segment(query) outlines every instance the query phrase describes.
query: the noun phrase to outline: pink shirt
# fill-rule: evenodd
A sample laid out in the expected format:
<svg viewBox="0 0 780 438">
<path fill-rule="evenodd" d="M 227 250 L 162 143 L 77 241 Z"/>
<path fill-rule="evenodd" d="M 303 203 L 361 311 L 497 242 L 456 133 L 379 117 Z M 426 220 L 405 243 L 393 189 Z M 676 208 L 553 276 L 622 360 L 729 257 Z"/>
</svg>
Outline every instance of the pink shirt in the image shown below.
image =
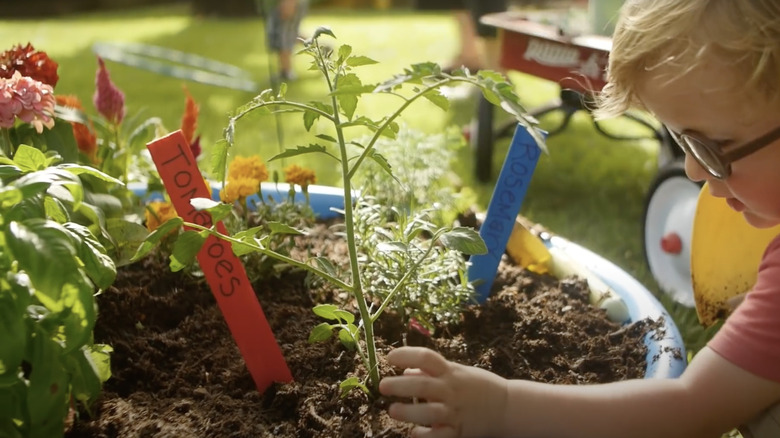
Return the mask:
<svg viewBox="0 0 780 438">
<path fill-rule="evenodd" d="M 712 349 L 730 362 L 751 373 L 769 380 L 780 382 L 780 236 L 778 236 L 767 247 L 761 262 L 756 283 L 745 299 L 729 317 L 708 345 Z"/>
</svg>

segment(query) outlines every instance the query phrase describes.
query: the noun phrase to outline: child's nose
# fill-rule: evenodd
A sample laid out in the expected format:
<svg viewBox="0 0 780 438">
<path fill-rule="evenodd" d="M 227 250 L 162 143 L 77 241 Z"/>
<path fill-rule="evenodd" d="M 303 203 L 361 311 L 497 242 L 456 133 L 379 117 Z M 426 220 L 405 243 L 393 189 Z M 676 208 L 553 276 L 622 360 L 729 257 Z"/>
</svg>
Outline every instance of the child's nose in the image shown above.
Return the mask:
<svg viewBox="0 0 780 438">
<path fill-rule="evenodd" d="M 710 175 L 698 162 L 690 153 L 686 153 L 684 166 L 687 177 L 694 182 L 698 182 L 706 180 Z"/>
</svg>

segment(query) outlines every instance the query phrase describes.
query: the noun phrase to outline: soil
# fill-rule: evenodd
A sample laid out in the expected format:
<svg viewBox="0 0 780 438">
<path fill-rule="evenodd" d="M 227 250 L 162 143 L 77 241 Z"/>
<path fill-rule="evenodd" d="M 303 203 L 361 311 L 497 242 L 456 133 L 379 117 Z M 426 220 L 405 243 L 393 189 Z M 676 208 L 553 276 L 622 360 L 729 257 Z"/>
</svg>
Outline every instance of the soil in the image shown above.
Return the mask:
<svg viewBox="0 0 780 438">
<path fill-rule="evenodd" d="M 340 399 L 339 382 L 350 376 L 365 376 L 365 370 L 356 354 L 349 352 L 336 340 L 315 344 L 307 343 L 310 330 L 322 321 L 310 309 L 322 300 L 344 301 L 342 293 L 324 285 L 312 285 L 301 272 L 289 271 L 253 286 L 292 372 L 295 382 L 275 385 L 262 394 L 257 391 L 206 281 L 191 273 L 170 273 L 165 258 L 159 255 L 120 269 L 115 285 L 98 297 L 99 314 L 94 341 L 112 345 L 112 376 L 105 384 L 102 396 L 90 415 L 82 411 L 66 438 L 97 437 L 407 437 L 409 427 L 387 417 L 388 399 L 371 400 L 358 389 Z M 576 279 L 559 280 L 517 268 L 504 258 L 488 302 L 465 309 L 460 323 L 436 329 L 432 338 L 404 327 L 388 312 L 379 320 L 377 343 L 382 354 L 403 343 L 429 346 L 453 361 L 481 367 L 505 377 L 566 384 L 582 384 L 642 378 L 647 366 L 643 336 L 659 322 L 644 320 L 623 326 L 608 321 L 602 311 L 589 306 L 586 283 Z M 346 248 L 325 225 L 319 225 L 308 239 L 309 252 L 343 259 Z M 383 363 L 380 372 L 384 375 L 400 372 Z"/>
</svg>

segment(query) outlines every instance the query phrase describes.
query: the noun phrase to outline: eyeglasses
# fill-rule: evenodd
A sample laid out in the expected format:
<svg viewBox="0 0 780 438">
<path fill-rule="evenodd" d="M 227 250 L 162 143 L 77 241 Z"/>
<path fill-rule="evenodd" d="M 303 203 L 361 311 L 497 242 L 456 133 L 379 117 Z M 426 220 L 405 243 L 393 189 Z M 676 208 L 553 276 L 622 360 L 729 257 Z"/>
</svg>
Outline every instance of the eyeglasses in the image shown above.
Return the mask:
<svg viewBox="0 0 780 438">
<path fill-rule="evenodd" d="M 728 178 L 731 174 L 731 163 L 747 156 L 771 144 L 780 138 L 780 127 L 773 130 L 754 140 L 742 145 L 734 145 L 716 142 L 694 131 L 686 130 L 679 134 L 666 127 L 671 136 L 686 153 L 691 155 L 707 172 L 715 178 L 722 180 Z"/>
</svg>

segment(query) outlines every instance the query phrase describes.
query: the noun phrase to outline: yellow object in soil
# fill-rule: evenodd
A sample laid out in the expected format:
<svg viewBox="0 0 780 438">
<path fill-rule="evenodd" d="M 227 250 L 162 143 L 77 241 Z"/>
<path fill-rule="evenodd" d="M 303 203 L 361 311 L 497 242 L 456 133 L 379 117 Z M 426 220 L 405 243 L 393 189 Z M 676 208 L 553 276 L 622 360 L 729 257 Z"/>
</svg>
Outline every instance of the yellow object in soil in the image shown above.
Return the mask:
<svg viewBox="0 0 780 438">
<path fill-rule="evenodd" d="M 521 221 L 516 220 L 511 234 L 507 243 L 507 252 L 516 264 L 533 272 L 540 273 L 546 273 L 550 270 L 551 255 L 546 246 L 539 237 L 535 235 L 519 222 Z"/>
<path fill-rule="evenodd" d="M 697 312 L 700 322 L 706 326 L 710 326 L 730 313 L 734 306 L 733 301 L 749 290 L 756 282 L 759 264 L 764 251 L 773 238 L 780 235 L 780 226 L 764 229 L 755 228 L 746 222 L 742 214 L 731 209 L 724 199 L 712 197 L 706 185 L 700 191 L 694 222 L 691 243 L 691 269 L 692 283 Z"/>
</svg>

